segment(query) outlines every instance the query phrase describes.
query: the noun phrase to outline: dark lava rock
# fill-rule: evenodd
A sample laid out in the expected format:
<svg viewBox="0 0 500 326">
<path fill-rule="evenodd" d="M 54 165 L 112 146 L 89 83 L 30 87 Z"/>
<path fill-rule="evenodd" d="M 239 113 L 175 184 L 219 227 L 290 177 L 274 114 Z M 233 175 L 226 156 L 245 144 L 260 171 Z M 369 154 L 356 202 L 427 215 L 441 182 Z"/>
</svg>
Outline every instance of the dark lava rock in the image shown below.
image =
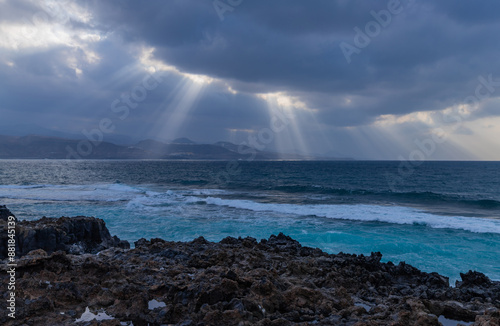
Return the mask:
<svg viewBox="0 0 500 326">
<path fill-rule="evenodd" d="M 500 282 L 494 282 L 490 280 L 487 276 L 482 273 L 475 271 L 470 271 L 464 274 L 460 273 L 462 281 L 456 281 L 456 287 L 460 289 L 461 294 L 460 299 L 465 300 L 470 300 L 474 299 L 489 302 L 500 303 Z"/>
<path fill-rule="evenodd" d="M 16 286 L 16 320 L 9 319 L 6 314 L 0 315 L 0 325 L 127 325 L 195 325 L 199 326 L 250 325 L 439 325 L 438 316 L 466 322 L 473 321 L 475 325 L 498 325 L 500 314 L 500 303 L 497 299 L 500 282 L 488 281 L 478 274 L 464 274 L 462 283 L 456 288 L 449 287 L 447 278 L 435 273 L 425 273 L 407 264 L 381 263 L 381 253 L 373 253 L 369 256 L 343 254 L 328 254 L 318 249 L 303 247 L 291 237 L 280 234 L 259 242 L 252 238 L 227 238 L 216 244 L 200 237 L 190 242 L 173 242 L 157 239 L 136 241 L 136 249 L 126 250 L 116 247 L 101 251 L 99 255 L 86 254 L 74 255 L 64 251 L 48 253 L 41 249 L 33 251 L 18 260 Z M 78 223 L 68 225 L 68 218 L 61 218 L 59 223 L 55 220 L 41 219 L 43 225 L 74 234 L 74 241 L 84 235 L 97 243 L 103 238 L 100 219 L 77 233 Z M 113 319 L 75 323 L 85 311 L 87 306 L 92 314 L 105 313 Z M 1 265 L 0 282 L 8 284 L 7 265 Z M 5 311 L 5 300 L 0 300 L 0 310 Z"/>
<path fill-rule="evenodd" d="M 34 221 L 16 221 L 16 256 L 21 257 L 33 250 L 41 249 L 49 254 L 59 250 L 72 254 L 95 253 L 111 247 L 130 248 L 129 242 L 121 240 L 115 236 L 111 236 L 103 220 L 97 218 L 80 216 L 78 217 L 44 218 Z M 8 226 L 6 220 L 0 220 L 0 259 L 5 259 L 7 256 Z M 4 206 L 0 206 L 0 215 L 11 214 Z"/>
<path fill-rule="evenodd" d="M 15 218 L 15 217 L 5 205 L 0 205 L 0 221 L 7 221 L 9 216 L 13 216 Z M 17 219 L 14 220 L 18 221 L 17 220 Z"/>
<path fill-rule="evenodd" d="M 460 274 L 462 281 L 457 281 L 456 287 L 484 286 L 489 286 L 491 283 L 491 281 L 488 277 L 483 274 L 479 272 L 470 270 L 470 271 L 465 274 L 461 273 Z"/>
</svg>

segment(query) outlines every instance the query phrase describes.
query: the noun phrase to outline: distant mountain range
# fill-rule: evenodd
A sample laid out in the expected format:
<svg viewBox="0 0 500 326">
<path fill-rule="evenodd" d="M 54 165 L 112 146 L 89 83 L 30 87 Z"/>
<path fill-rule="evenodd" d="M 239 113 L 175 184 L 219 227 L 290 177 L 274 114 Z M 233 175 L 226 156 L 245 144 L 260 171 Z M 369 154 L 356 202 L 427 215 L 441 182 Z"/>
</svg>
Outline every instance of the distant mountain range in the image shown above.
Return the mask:
<svg viewBox="0 0 500 326">
<path fill-rule="evenodd" d="M 277 160 L 281 159 L 290 160 L 310 160 L 319 158 L 303 155 L 279 153 L 258 150 L 244 145 L 238 145 L 228 142 L 219 142 L 212 144 L 202 144 L 196 143 L 186 138 L 179 138 L 167 143 L 149 139 L 130 146 L 125 146 L 103 141 L 99 142 L 93 142 L 89 140 L 78 140 L 62 138 L 31 135 L 22 137 L 6 136 L 0 136 L 0 159 L 122 159 L 186 159 L 201 160 L 205 159 L 212 160 Z"/>
</svg>

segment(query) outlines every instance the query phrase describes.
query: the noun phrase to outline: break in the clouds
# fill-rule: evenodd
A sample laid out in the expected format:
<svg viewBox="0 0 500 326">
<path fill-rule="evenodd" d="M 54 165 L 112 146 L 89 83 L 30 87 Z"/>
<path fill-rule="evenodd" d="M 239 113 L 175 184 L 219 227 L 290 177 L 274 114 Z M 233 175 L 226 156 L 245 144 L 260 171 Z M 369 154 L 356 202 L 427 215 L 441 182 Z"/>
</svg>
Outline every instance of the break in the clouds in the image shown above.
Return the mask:
<svg viewBox="0 0 500 326">
<path fill-rule="evenodd" d="M 230 141 L 251 143 L 268 150 L 314 153 L 369 159 L 421 159 L 459 159 L 500 159 L 500 99 L 500 38 L 500 3 L 493 1 L 468 2 L 411 0 L 367 1 L 326 0 L 306 1 L 292 0 L 260 1 L 255 0 L 59 1 L 0 0 L 0 134 L 39 134 L 78 137 L 95 128 L 104 120 L 113 122 L 113 132 L 106 134 L 106 140 L 131 143 L 146 138 L 165 140 L 186 136 L 200 142 Z"/>
</svg>

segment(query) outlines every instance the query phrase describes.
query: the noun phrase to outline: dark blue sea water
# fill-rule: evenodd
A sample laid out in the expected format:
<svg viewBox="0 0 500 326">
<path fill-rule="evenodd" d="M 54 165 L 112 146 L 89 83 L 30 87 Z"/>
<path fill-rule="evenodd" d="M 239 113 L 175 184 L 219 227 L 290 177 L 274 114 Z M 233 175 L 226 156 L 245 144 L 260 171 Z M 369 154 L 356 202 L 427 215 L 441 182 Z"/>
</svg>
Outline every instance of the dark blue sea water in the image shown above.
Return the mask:
<svg viewBox="0 0 500 326">
<path fill-rule="evenodd" d="M 250 236 L 260 239 L 282 231 L 306 245 L 318 247 L 332 253 L 343 252 L 368 254 L 372 251 L 382 251 L 385 261 L 405 261 L 425 271 L 436 271 L 455 280 L 460 273 L 471 269 L 483 272 L 493 279 L 500 280 L 500 162 L 426 162 L 417 166 L 403 165 L 399 162 L 361 161 L 311 162 L 275 161 L 270 162 L 164 161 L 98 161 L 0 160 L 0 203 L 5 204 L 21 219 L 35 219 L 45 215 L 50 217 L 87 215 L 103 218 L 113 234 L 130 241 L 142 238 L 159 237 L 170 240 L 189 240 L 201 236 L 214 241 L 229 236 Z"/>
</svg>

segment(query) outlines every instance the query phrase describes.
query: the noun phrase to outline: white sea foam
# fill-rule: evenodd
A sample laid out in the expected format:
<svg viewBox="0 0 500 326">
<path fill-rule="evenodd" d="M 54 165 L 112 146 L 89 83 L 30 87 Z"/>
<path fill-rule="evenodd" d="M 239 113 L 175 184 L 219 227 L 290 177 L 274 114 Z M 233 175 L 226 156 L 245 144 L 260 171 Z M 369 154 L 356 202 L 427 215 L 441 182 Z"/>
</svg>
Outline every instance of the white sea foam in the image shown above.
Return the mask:
<svg viewBox="0 0 500 326">
<path fill-rule="evenodd" d="M 158 211 L 162 209 L 161 206 L 171 204 L 176 201 L 179 201 L 180 196 L 172 191 L 168 190 L 170 191 L 163 192 L 147 191 L 144 195 L 137 196 L 130 200 L 127 204 L 127 209 L 132 210 L 139 210 Z"/>
<path fill-rule="evenodd" d="M 234 200 L 211 197 L 207 197 L 205 200 L 207 204 L 237 208 L 260 212 L 274 212 L 297 215 L 322 217 L 335 219 L 365 221 L 368 222 L 375 221 L 399 224 L 406 224 L 410 225 L 415 224 L 425 225 L 434 228 L 439 228 L 462 229 L 468 231 L 479 233 L 500 233 L 500 220 L 481 218 L 454 216 L 440 216 L 428 213 L 411 208 L 398 206 L 385 206 L 358 204 L 359 205 L 310 205 L 282 204 L 262 203 L 246 200 Z"/>
<path fill-rule="evenodd" d="M 148 191 L 134 198 L 127 203 L 127 209 L 143 210 L 153 212 L 157 212 L 162 210 L 167 206 L 176 206 L 195 203 L 204 201 L 204 198 L 198 196 L 216 195 L 228 192 L 215 189 L 205 189 L 203 190 L 178 190 L 174 191 L 170 190 L 164 192 Z"/>
<path fill-rule="evenodd" d="M 35 185 L 31 186 L 3 185 L 0 186 L 0 198 L 34 200 L 61 201 L 102 201 L 109 202 L 130 200 L 143 193 L 143 190 L 126 185 L 118 184 L 94 184 L 92 185 Z"/>
<path fill-rule="evenodd" d="M 189 192 L 194 195 L 217 195 L 230 193 L 228 191 L 220 189 L 193 189 L 195 190 L 190 190 Z"/>
<path fill-rule="evenodd" d="M 248 200 L 226 199 L 215 196 L 226 194 L 233 194 L 229 191 L 216 189 L 172 190 L 165 191 L 160 189 L 153 190 L 121 184 L 94 184 L 86 185 L 0 185 L 0 198 L 28 200 L 57 201 L 85 201 L 126 202 L 126 208 L 132 210 L 140 210 L 156 214 L 168 209 L 183 210 L 189 206 L 200 202 L 221 207 L 228 207 L 256 212 L 268 212 L 298 216 L 312 216 L 336 219 L 363 221 L 367 222 L 374 221 L 407 225 L 418 224 L 436 228 L 460 229 L 480 233 L 495 233 L 500 234 L 500 220 L 458 216 L 441 216 L 411 208 L 399 206 L 390 206 L 359 204 L 353 205 L 330 205 L 332 204 L 311 205 L 264 203 Z"/>
</svg>

